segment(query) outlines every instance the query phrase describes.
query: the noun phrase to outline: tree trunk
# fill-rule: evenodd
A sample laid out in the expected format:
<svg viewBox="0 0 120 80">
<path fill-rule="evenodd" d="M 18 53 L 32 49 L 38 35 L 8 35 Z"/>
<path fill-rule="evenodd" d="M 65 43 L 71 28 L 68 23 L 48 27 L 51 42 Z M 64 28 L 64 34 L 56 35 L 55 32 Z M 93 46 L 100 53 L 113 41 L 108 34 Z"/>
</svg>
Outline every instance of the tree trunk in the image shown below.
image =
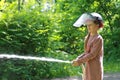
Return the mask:
<svg viewBox="0 0 120 80">
<path fill-rule="evenodd" d="M 41 4 L 40 0 L 36 0 L 39 5 L 41 5 Z"/>
<path fill-rule="evenodd" d="M 24 5 L 25 1 L 26 0 L 22 0 L 22 5 Z"/>
<path fill-rule="evenodd" d="M 18 0 L 18 11 L 20 11 L 20 1 L 22 0 Z"/>
</svg>

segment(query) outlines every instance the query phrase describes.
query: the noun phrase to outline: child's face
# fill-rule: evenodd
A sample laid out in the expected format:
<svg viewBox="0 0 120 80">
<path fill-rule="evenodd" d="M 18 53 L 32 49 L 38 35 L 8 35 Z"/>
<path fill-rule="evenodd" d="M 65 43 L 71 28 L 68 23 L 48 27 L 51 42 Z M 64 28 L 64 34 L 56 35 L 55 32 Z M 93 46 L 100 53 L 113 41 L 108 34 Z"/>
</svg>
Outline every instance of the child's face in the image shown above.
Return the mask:
<svg viewBox="0 0 120 80">
<path fill-rule="evenodd" d="M 95 32 L 99 29 L 99 25 L 94 23 L 92 20 L 90 20 L 86 22 L 87 28 L 89 33 L 94 33 Z"/>
</svg>

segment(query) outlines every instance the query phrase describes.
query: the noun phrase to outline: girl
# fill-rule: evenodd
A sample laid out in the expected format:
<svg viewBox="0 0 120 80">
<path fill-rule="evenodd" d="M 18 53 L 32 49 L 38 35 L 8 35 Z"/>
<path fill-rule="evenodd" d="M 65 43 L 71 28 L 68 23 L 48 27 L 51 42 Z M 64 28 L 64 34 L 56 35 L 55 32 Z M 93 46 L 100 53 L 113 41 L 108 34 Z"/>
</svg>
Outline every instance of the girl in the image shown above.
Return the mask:
<svg viewBox="0 0 120 80">
<path fill-rule="evenodd" d="M 78 66 L 82 64 L 83 63 L 85 63 L 85 68 L 84 79 L 82 80 L 103 80 L 103 39 L 101 35 L 99 33 L 98 35 L 98 30 L 103 27 L 103 21 L 101 16 L 97 13 L 85 13 L 83 18 L 83 14 L 82 16 L 82 19 L 86 18 L 85 19 L 85 20 L 80 20 L 80 19 L 77 21 L 78 22 L 73 25 L 75 26 L 77 24 L 78 27 L 78 23 L 81 24 L 86 23 L 85 24 L 87 25 L 88 33 L 88 34 L 85 39 L 84 49 L 84 53 L 76 58 L 77 59 L 73 60 L 72 65 L 74 66 Z M 83 22 L 81 23 L 80 21 L 81 21 Z"/>
</svg>

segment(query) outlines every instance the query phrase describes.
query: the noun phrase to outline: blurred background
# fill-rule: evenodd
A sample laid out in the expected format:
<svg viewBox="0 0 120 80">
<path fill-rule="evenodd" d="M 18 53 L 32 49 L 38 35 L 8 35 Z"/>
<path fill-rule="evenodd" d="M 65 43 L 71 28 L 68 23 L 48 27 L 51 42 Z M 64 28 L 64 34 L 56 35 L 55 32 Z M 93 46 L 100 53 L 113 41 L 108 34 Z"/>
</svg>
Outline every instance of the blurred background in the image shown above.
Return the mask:
<svg viewBox="0 0 120 80">
<path fill-rule="evenodd" d="M 74 59 L 79 55 L 83 53 L 84 49 L 84 38 L 87 34 L 87 31 L 85 26 L 78 28 L 73 27 L 73 23 L 78 19 L 80 15 L 86 12 L 96 12 L 102 15 L 104 20 L 104 28 L 99 31 L 99 33 L 103 36 L 104 40 L 104 72 L 107 73 L 113 73 L 120 72 L 120 17 L 120 0 L 0 0 L 0 54 L 6 53 L 7 54 L 12 54 L 28 56 L 46 57 L 64 60 L 70 60 L 70 61 Z M 0 80 L 38 80 L 46 78 L 49 79 L 59 77 L 80 76 L 81 76 L 82 72 L 80 67 L 74 67 L 69 64 L 61 63 L 44 62 L 40 61 L 22 60 L 14 59 L 10 59 L 2 58 L 4 59 L 0 59 Z"/>
</svg>

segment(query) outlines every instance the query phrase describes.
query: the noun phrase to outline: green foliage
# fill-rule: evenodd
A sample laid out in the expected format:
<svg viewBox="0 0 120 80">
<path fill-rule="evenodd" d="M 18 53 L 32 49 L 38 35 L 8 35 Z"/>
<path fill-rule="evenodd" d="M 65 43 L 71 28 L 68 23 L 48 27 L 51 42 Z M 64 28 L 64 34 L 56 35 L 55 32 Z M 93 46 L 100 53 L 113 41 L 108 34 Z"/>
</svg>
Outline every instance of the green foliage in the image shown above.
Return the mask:
<svg viewBox="0 0 120 80">
<path fill-rule="evenodd" d="M 120 21 L 120 5 L 119 7 L 120 1 L 118 0 L 85 0 L 56 0 L 55 4 L 51 2 L 53 0 L 48 0 L 49 4 L 50 4 L 47 9 L 44 5 L 48 1 L 43 0 L 29 0 L 26 2 L 23 1 L 23 5 L 21 0 L 20 5 L 18 5 L 18 0 L 6 0 L 6 3 L 2 0 L 0 2 L 0 52 L 2 53 L 6 53 L 11 54 L 11 53 L 23 55 L 28 55 L 41 56 L 52 57 L 57 59 L 66 60 L 72 60 L 76 58 L 77 56 L 83 52 L 84 44 L 84 38 L 87 34 L 86 27 L 77 28 L 73 27 L 73 23 L 77 20 L 82 13 L 87 12 L 96 12 L 100 13 L 103 17 L 104 21 L 104 27 L 102 31 L 99 33 L 103 36 L 104 40 L 104 47 L 105 53 L 104 51 L 105 57 L 104 56 L 105 66 L 105 72 L 109 71 L 111 67 L 107 63 L 111 61 L 115 61 L 119 62 L 120 61 L 119 57 L 120 57 L 119 51 L 120 53 L 120 39 L 119 41 L 120 33 L 119 23 Z M 18 60 L 14 59 L 12 60 L 4 59 L 0 59 L 0 64 L 1 62 L 0 68 L 1 72 L 0 73 L 1 74 L 0 79 L 3 80 L 9 80 L 9 78 L 13 80 L 38 80 L 41 78 L 46 78 L 61 77 L 79 75 L 81 74 L 81 70 L 80 67 L 76 68 L 77 67 L 72 67 L 70 64 L 56 63 L 43 62 Z M 115 71 L 120 69 L 115 67 Z M 13 76 L 15 77 L 10 77 Z"/>
<path fill-rule="evenodd" d="M 119 73 L 120 71 L 120 66 L 119 68 L 120 64 L 119 62 L 114 62 L 110 61 L 112 62 L 104 62 L 104 72 L 107 73 Z"/>
<path fill-rule="evenodd" d="M 50 76 L 49 73 L 50 73 L 49 70 L 50 64 L 49 64 L 46 62 L 31 61 L 17 60 L 6 60 L 4 59 L 0 61 L 2 66 L 0 66 L 1 72 L 0 71 L 1 76 L 0 79 L 3 80 L 27 80 L 25 79 L 30 80 L 35 80 L 33 79 L 39 80 L 41 78 L 46 78 Z M 47 71 L 48 73 L 48 74 L 46 73 Z M 7 69 L 4 69 L 5 68 Z"/>
<path fill-rule="evenodd" d="M 7 49 L 7 50 L 12 52 L 15 53 L 31 54 L 32 53 L 44 52 L 46 50 L 48 42 L 48 34 L 50 33 L 49 29 L 51 28 L 48 27 L 49 21 L 49 17 L 43 14 L 38 11 L 23 11 L 19 12 L 18 11 L 14 12 L 14 14 L 10 12 L 1 13 L 1 17 L 2 15 L 0 22 L 0 27 L 1 25 L 0 29 L 1 29 L 0 33 L 2 34 L 0 34 L 1 40 L 0 38 L 1 48 Z"/>
<path fill-rule="evenodd" d="M 119 32 L 120 28 L 116 28 L 118 29 L 113 30 L 113 33 L 110 32 L 109 34 L 105 34 L 105 38 L 104 36 L 105 40 L 104 38 L 105 44 L 104 42 L 105 46 L 105 60 L 108 61 L 120 61 L 119 56 L 120 58 L 119 50 L 120 52 L 120 47 L 119 43 L 120 43 L 119 39 L 120 35 L 119 36 L 120 32 L 120 30 Z M 106 40 L 106 38 L 107 38 L 107 39 Z"/>
</svg>

